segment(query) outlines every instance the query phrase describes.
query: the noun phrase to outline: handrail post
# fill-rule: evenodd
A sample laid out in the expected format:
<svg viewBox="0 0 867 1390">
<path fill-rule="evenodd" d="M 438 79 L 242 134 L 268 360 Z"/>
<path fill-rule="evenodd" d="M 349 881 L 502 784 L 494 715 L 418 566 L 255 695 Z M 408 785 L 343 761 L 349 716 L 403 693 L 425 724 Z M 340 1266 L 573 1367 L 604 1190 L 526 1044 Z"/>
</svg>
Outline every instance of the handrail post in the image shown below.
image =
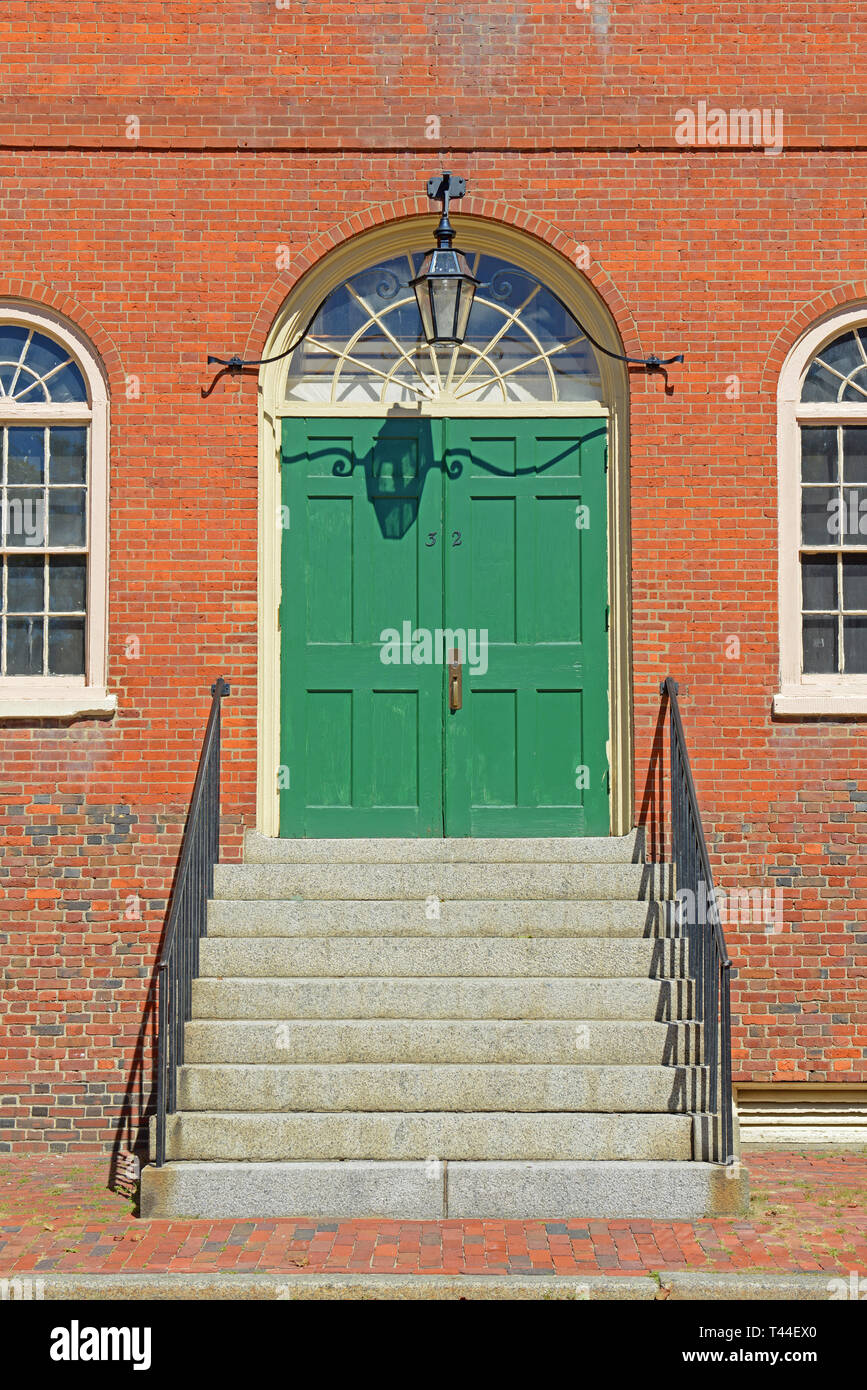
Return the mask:
<svg viewBox="0 0 867 1390">
<path fill-rule="evenodd" d="M 730 977 L 731 961 L 727 958 L 722 965 L 722 1036 L 721 1040 L 722 1058 L 722 1074 L 721 1081 L 723 1114 L 722 1119 L 723 1160 L 727 1164 L 734 1161 L 733 1105 L 732 1086 L 730 988 Z"/>
<path fill-rule="evenodd" d="M 200 937 L 206 933 L 208 899 L 213 895 L 214 867 L 219 862 L 220 807 L 221 701 L 231 691 L 222 675 L 211 686 L 212 700 L 181 844 L 157 974 L 158 994 L 155 1167 L 165 1163 L 167 1116 L 177 1108 L 177 1074 L 184 1057 L 184 1031 L 191 1012 L 192 982 L 198 971 Z"/>
<path fill-rule="evenodd" d="M 715 1160 L 727 1164 L 734 1160 L 731 1041 L 730 982 L 731 967 L 715 895 L 709 855 L 678 702 L 679 686 L 670 676 L 660 682 L 660 695 L 668 701 L 670 764 L 670 847 L 681 910 L 685 907 L 689 914 L 686 934 L 690 974 L 693 984 L 694 1015 L 701 1026 L 702 1053 L 700 1057 L 708 1079 L 707 1105 L 713 1121 Z"/>
<path fill-rule="evenodd" d="M 164 1163 L 165 1157 L 166 1098 L 165 1087 L 166 1059 L 166 1028 L 167 1012 L 166 989 L 166 963 L 161 961 L 158 970 L 158 1011 L 157 1034 L 157 1098 L 156 1121 L 156 1147 L 155 1162 L 158 1167 Z"/>
</svg>

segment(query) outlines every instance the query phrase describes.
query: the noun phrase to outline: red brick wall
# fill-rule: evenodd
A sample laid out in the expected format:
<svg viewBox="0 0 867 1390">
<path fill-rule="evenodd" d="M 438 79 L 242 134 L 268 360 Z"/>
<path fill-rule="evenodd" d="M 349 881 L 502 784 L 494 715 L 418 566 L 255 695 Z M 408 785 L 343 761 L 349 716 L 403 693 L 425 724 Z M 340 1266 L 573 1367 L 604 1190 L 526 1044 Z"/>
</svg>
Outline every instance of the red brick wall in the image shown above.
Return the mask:
<svg viewBox="0 0 867 1390">
<path fill-rule="evenodd" d="M 630 349 L 687 352 L 666 377 L 632 373 L 632 524 L 637 806 L 642 807 L 663 674 L 678 677 L 699 792 L 723 886 L 784 886 L 783 929 L 728 931 L 735 963 L 736 1073 L 742 1080 L 867 1080 L 862 919 L 867 889 L 858 844 L 867 803 L 867 746 L 858 721 L 773 722 L 770 710 L 777 675 L 775 381 L 780 359 L 801 325 L 833 301 L 867 300 L 863 254 L 867 152 L 857 149 L 864 86 L 856 61 L 864 18 L 805 5 L 800 12 L 718 5 L 707 15 L 665 4 L 507 4 L 338 7 L 297 1 L 289 11 L 264 2 L 220 7 L 79 5 L 50 12 L 12 2 L 0 17 L 0 290 L 59 305 L 95 339 L 112 378 L 110 685 L 120 702 L 113 721 L 0 726 L 0 817 L 9 829 L 0 869 L 2 973 L 0 1144 L 104 1146 L 115 1137 L 123 1111 L 138 1116 L 148 1088 L 136 1061 L 164 908 L 214 675 L 227 674 L 224 801 L 230 856 L 238 853 L 240 824 L 253 824 L 255 795 L 257 412 L 255 380 L 222 378 L 210 395 L 207 352 L 257 351 L 280 299 L 310 259 L 364 224 L 426 208 L 420 189 L 443 164 L 467 175 L 473 193 L 464 208 L 521 223 L 565 248 L 582 243 Z M 778 158 L 741 148 L 684 150 L 674 141 L 674 112 L 703 98 L 723 106 L 782 108 L 787 148 Z M 277 245 L 291 246 L 291 271 L 275 271 Z M 441 139 L 425 139 L 427 116 L 440 116 Z M 140 378 L 140 399 L 125 399 L 126 376 Z M 725 658 L 729 636 L 740 637 L 740 660 Z M 140 638 L 140 659 L 125 658 L 128 636 Z M 126 138 L 127 116 L 139 116 L 139 139 Z M 725 394 L 730 375 L 740 377 L 740 398 Z M 142 920 L 124 916 L 137 895 Z"/>
<path fill-rule="evenodd" d="M 648 143 L 674 148 L 672 112 L 704 98 L 724 106 L 784 107 L 792 145 L 854 144 L 863 139 L 865 16 L 854 6 L 755 3 L 747 9 L 737 0 L 699 7 L 673 0 L 408 0 L 398 6 L 383 0 L 354 5 L 315 0 L 249 0 L 209 7 L 192 0 L 142 0 L 133 6 L 101 0 L 33 7 L 22 0 L 7 0 L 0 18 L 0 52 L 5 78 L 0 100 L 0 129 L 17 142 L 126 145 L 124 119 L 139 114 L 142 142 L 178 141 L 193 146 L 394 149 L 429 148 L 424 119 L 432 113 L 442 117 L 444 141 L 453 149 L 586 147 L 633 149 Z M 359 191 L 377 168 L 354 171 Z"/>
</svg>

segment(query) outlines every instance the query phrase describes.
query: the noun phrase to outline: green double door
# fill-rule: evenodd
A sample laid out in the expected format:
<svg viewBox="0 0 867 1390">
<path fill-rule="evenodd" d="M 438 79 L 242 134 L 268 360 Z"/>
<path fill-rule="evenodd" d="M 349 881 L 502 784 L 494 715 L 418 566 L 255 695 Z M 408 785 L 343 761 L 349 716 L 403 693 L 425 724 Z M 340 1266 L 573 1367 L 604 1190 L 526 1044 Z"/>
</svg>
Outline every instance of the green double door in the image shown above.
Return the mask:
<svg viewBox="0 0 867 1390">
<path fill-rule="evenodd" d="M 284 836 L 521 836 L 605 834 L 609 833 L 606 424 L 598 419 L 286 419 L 282 439 L 282 524 L 280 833 Z"/>
</svg>

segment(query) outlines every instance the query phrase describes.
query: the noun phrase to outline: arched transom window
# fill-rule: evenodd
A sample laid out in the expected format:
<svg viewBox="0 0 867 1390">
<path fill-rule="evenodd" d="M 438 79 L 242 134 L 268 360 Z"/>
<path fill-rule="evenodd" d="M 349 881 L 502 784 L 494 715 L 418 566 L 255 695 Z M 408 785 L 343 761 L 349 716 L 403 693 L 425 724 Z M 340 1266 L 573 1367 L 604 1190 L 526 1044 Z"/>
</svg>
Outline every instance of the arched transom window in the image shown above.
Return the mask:
<svg viewBox="0 0 867 1390">
<path fill-rule="evenodd" d="M 422 334 L 418 308 L 409 282 L 418 272 L 424 254 L 418 251 L 385 260 L 350 277 L 328 296 L 303 342 L 289 360 L 285 401 L 337 405 L 407 405 L 447 400 L 461 406 L 519 403 L 563 403 L 602 400 L 600 374 L 595 352 L 569 310 L 533 273 L 488 254 L 467 254 L 471 269 L 481 283 L 472 309 L 466 341 L 461 347 L 429 347 Z"/>
<path fill-rule="evenodd" d="M 0 715 L 15 716 L 101 712 L 113 703 L 104 698 L 104 652 L 106 545 L 105 508 L 106 484 L 107 400 L 101 374 L 79 335 L 45 311 L 0 303 L 0 672 Z M 48 699 L 51 708 L 39 708 Z"/>
<path fill-rule="evenodd" d="M 0 398 L 20 404 L 29 405 L 45 402 L 87 402 L 87 393 L 83 376 L 67 348 L 31 327 L 7 324 L 0 327 Z"/>
</svg>

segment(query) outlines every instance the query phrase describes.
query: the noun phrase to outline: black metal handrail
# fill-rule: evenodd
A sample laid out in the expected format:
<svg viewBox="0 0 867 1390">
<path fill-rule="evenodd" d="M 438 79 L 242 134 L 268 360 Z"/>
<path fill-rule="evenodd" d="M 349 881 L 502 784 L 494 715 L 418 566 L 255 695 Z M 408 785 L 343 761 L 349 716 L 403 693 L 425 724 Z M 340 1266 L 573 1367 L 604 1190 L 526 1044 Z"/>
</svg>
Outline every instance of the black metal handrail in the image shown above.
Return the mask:
<svg viewBox="0 0 867 1390">
<path fill-rule="evenodd" d="M 192 980 L 198 972 L 200 938 L 206 934 L 207 903 L 213 892 L 214 865 L 219 861 L 221 700 L 231 689 L 221 676 L 211 687 L 212 701 L 182 841 L 158 970 L 157 1088 L 155 1166 L 161 1166 L 165 1160 L 167 1114 L 175 1112 L 177 1101 L 177 1075 L 184 1058 L 184 1028 L 191 1015 Z"/>
<path fill-rule="evenodd" d="M 702 1027 L 702 1059 L 708 1074 L 708 1110 L 716 1124 L 711 1147 L 717 1162 L 734 1163 L 731 1044 L 730 963 L 714 889 L 711 867 L 678 702 L 678 683 L 668 676 L 660 685 L 660 693 L 668 699 L 670 738 L 671 857 L 675 868 L 680 920 L 686 924 L 690 973 L 695 985 L 695 1015 Z"/>
</svg>

